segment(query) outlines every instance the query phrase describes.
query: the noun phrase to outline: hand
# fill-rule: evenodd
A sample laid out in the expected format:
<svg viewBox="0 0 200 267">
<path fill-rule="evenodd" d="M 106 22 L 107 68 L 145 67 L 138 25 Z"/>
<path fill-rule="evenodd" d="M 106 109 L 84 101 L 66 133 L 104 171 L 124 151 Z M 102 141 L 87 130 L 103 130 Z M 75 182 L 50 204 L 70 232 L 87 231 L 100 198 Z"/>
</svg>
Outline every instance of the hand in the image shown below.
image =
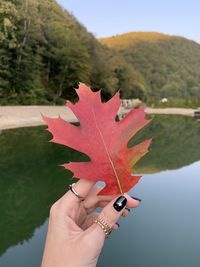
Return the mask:
<svg viewBox="0 0 200 267">
<path fill-rule="evenodd" d="M 98 258 L 104 243 L 105 238 L 105 234 L 101 227 L 96 223 L 94 223 L 94 219 L 98 217 L 102 219 L 113 229 L 117 229 L 118 227 L 116 223 L 122 214 L 129 213 L 124 207 L 134 208 L 139 205 L 139 201 L 135 200 L 127 195 L 121 196 L 120 200 L 116 203 L 116 200 L 120 197 L 112 196 L 99 196 L 97 195 L 101 188 L 95 185 L 92 181 L 80 179 L 74 186 L 74 188 L 79 195 L 84 197 L 84 201 L 80 201 L 78 197 L 70 191 L 69 191 L 52 206 L 50 212 L 49 224 L 44 253 L 42 263 L 42 267 L 92 267 L 96 266 Z M 103 208 L 100 214 L 93 211 L 98 207 Z"/>
</svg>

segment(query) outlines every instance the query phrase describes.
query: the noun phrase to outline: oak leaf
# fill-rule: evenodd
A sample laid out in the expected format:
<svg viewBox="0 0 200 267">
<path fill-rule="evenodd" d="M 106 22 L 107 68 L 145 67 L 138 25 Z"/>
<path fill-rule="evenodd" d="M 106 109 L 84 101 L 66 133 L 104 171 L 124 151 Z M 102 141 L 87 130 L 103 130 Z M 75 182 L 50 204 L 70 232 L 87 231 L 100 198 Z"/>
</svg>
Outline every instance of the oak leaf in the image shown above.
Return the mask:
<svg viewBox="0 0 200 267">
<path fill-rule="evenodd" d="M 80 123 L 80 126 L 76 126 L 60 118 L 54 118 L 42 117 L 48 126 L 48 130 L 52 133 L 53 137 L 52 142 L 65 145 L 86 154 L 92 160 L 88 162 L 72 162 L 62 165 L 73 172 L 73 177 L 81 179 L 88 179 L 94 181 L 103 181 L 107 185 L 101 190 L 100 195 L 109 195 L 122 194 L 129 191 L 139 180 L 142 176 L 137 176 L 131 175 L 133 167 L 139 159 L 147 153 L 151 140 L 147 140 L 130 148 L 127 147 L 128 141 L 142 128 L 150 121 L 145 119 L 145 115 L 144 108 L 132 109 L 121 121 L 116 121 L 116 116 L 121 104 L 118 92 L 108 101 L 102 104 L 100 91 L 94 92 L 84 84 L 80 84 L 79 89 L 76 90 L 80 100 L 75 104 L 67 101 L 67 106 L 73 111 Z"/>
</svg>

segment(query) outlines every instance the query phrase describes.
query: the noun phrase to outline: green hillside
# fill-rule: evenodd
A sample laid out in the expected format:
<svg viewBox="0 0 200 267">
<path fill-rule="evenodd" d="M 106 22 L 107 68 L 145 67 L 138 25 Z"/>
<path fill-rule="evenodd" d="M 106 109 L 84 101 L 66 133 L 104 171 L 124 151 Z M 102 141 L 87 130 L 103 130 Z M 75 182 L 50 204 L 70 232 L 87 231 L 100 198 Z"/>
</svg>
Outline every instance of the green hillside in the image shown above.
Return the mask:
<svg viewBox="0 0 200 267">
<path fill-rule="evenodd" d="M 145 85 L 148 100 L 153 101 L 159 100 L 164 97 L 175 100 L 184 100 L 195 102 L 200 100 L 200 44 L 190 40 L 180 37 L 151 32 L 135 32 L 114 36 L 110 38 L 104 38 L 100 39 L 100 42 L 111 48 L 115 49 L 118 52 L 130 63 L 141 76 L 140 77 Z"/>
<path fill-rule="evenodd" d="M 179 104 L 181 101 L 190 105 L 190 102 L 200 105 L 200 45 L 192 41 L 180 37 L 151 32 L 147 33 L 141 32 L 119 35 L 109 38 L 98 40 L 82 25 L 77 21 L 75 17 L 65 10 L 54 0 L 0 0 L 0 105 L 11 104 L 63 104 L 65 99 L 75 100 L 76 96 L 73 89 L 80 82 L 88 84 L 95 90 L 103 87 L 103 96 L 106 100 L 119 89 L 123 98 L 139 98 L 150 104 L 158 102 L 161 98 L 166 97 Z"/>
<path fill-rule="evenodd" d="M 104 97 L 106 98 L 112 94 L 121 87 L 132 88 L 133 82 L 131 76 L 135 80 L 136 73 L 131 65 L 126 62 L 124 58 L 99 43 L 73 16 L 59 6 L 55 0 L 4 0 L 0 2 L 0 104 L 36 104 L 63 103 L 63 98 L 75 98 L 73 89 L 80 81 L 91 85 L 93 89 L 104 88 Z M 137 87 L 137 83 L 133 83 Z"/>
</svg>

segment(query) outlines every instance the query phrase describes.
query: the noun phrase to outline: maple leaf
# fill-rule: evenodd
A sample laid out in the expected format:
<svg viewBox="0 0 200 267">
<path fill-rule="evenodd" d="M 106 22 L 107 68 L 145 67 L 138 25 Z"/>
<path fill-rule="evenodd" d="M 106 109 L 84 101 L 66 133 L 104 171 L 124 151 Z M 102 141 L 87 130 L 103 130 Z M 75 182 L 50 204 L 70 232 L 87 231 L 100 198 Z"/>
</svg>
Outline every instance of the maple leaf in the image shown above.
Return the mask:
<svg viewBox="0 0 200 267">
<path fill-rule="evenodd" d="M 139 180 L 142 176 L 137 176 L 131 175 L 132 169 L 135 164 L 141 157 L 147 153 L 151 140 L 147 140 L 130 148 L 127 147 L 128 141 L 143 127 L 150 121 L 145 119 L 145 115 L 144 108 L 132 109 L 121 121 L 116 121 L 116 115 L 120 107 L 121 103 L 118 92 L 108 101 L 102 104 L 100 92 L 94 92 L 84 84 L 80 84 L 79 89 L 76 90 L 80 100 L 75 104 L 67 101 L 67 106 L 73 111 L 80 123 L 80 126 L 76 126 L 60 118 L 54 118 L 42 117 L 48 126 L 48 130 L 52 133 L 53 137 L 51 141 L 60 144 L 67 146 L 86 154 L 90 157 L 91 161 L 87 162 L 72 162 L 62 165 L 73 172 L 73 177 L 81 179 L 88 179 L 94 181 L 103 181 L 107 185 L 101 190 L 100 195 L 109 195 L 122 194 L 129 191 Z"/>
</svg>

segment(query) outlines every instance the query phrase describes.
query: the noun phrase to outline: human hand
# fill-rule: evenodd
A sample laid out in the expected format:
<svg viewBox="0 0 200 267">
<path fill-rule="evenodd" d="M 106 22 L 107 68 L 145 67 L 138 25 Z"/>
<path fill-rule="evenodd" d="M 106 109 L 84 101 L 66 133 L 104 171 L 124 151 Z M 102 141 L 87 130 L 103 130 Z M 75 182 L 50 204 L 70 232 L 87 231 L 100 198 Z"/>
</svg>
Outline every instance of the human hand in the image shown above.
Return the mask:
<svg viewBox="0 0 200 267">
<path fill-rule="evenodd" d="M 78 194 L 84 197 L 84 201 L 81 201 L 73 192 L 69 191 L 52 206 L 50 212 L 49 224 L 44 253 L 41 267 L 92 267 L 96 266 L 98 258 L 104 243 L 105 238 L 105 234 L 102 228 L 98 224 L 93 222 L 96 218 L 100 218 L 109 225 L 110 228 L 117 229 L 118 227 L 116 223 L 122 214 L 129 213 L 124 207 L 134 208 L 139 205 L 139 201 L 132 198 L 126 194 L 122 196 L 97 196 L 98 192 L 102 189 L 94 184 L 92 181 L 82 179 L 72 186 Z M 101 207 L 102 211 L 99 213 L 93 212 L 97 207 Z"/>
</svg>

